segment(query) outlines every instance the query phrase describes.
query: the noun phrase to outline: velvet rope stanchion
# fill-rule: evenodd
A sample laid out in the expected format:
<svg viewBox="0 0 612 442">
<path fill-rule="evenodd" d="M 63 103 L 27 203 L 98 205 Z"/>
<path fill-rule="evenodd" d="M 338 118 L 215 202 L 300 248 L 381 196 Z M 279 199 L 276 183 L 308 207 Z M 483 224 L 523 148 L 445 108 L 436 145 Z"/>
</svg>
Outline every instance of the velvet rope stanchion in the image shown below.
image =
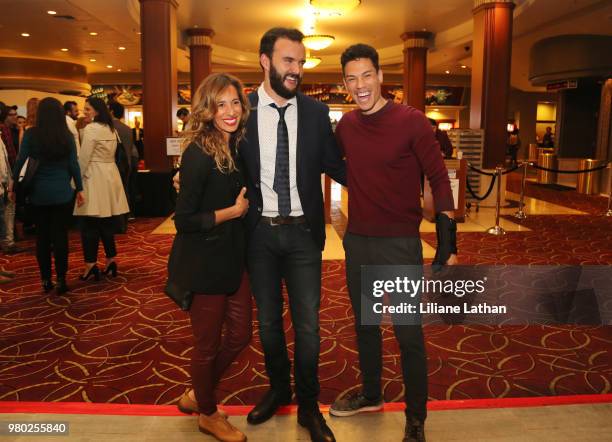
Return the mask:
<svg viewBox="0 0 612 442">
<path fill-rule="evenodd" d="M 487 233 L 497 236 L 501 236 L 506 234 L 506 231 L 501 227 L 499 223 L 500 219 L 501 199 L 501 179 L 503 171 L 501 166 L 497 166 L 495 170 L 497 181 L 496 209 L 495 214 L 495 225 L 487 230 Z"/>
<path fill-rule="evenodd" d="M 505 175 L 515 171 L 521 166 L 517 165 L 509 169 L 503 171 L 502 174 L 503 175 Z"/>
<path fill-rule="evenodd" d="M 467 189 L 474 199 L 479 200 L 477 201 L 482 201 L 488 198 L 493 188 L 494 184 L 496 180 L 496 176 L 492 175 L 493 177 L 490 183 L 489 187 L 487 191 L 482 197 L 477 195 L 473 190 L 471 187 L 469 180 L 466 180 Z"/>
<path fill-rule="evenodd" d="M 478 173 L 478 174 L 485 175 L 493 177 L 497 175 L 496 174 L 483 171 L 483 170 L 477 168 L 470 163 L 468 163 L 468 167 L 472 170 Z"/>
<path fill-rule="evenodd" d="M 598 171 L 604 169 L 608 167 L 607 165 L 604 165 L 589 169 L 581 170 L 565 170 L 546 168 L 538 165 L 534 163 L 531 163 L 532 167 L 539 170 L 556 173 L 575 174 L 588 173 Z"/>
<path fill-rule="evenodd" d="M 514 215 L 514 217 L 521 220 L 528 218 L 524 210 L 524 199 L 526 180 L 527 173 L 527 169 L 529 165 L 529 161 L 526 161 L 521 164 L 522 170 L 521 188 L 519 202 L 519 207 L 518 211 Z"/>
</svg>

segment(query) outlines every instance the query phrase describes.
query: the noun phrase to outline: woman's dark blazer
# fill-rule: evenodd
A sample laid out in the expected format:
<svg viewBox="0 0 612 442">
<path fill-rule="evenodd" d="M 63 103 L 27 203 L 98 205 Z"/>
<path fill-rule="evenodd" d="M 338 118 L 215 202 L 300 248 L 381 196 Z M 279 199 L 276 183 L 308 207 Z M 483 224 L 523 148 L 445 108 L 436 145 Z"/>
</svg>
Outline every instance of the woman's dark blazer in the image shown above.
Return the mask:
<svg viewBox="0 0 612 442">
<path fill-rule="evenodd" d="M 182 289 L 205 294 L 232 294 L 239 288 L 244 269 L 245 257 L 245 229 L 242 218 L 233 219 L 215 226 L 214 211 L 232 206 L 244 183 L 241 170 L 224 174 L 217 169 L 213 158 L 205 153 L 197 144 L 193 143 L 187 147 L 182 156 L 180 172 L 181 187 L 178 195 L 174 220 L 177 232 L 173 244 L 168 263 L 168 279 Z M 241 169 L 239 160 L 236 165 Z"/>
</svg>

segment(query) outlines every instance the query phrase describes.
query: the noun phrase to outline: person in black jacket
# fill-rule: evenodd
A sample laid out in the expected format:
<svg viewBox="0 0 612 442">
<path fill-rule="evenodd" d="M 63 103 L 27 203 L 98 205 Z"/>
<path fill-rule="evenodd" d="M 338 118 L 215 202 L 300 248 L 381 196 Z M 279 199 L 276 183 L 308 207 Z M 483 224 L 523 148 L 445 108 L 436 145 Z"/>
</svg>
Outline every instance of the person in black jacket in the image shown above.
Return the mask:
<svg viewBox="0 0 612 442">
<path fill-rule="evenodd" d="M 249 284 L 245 272 L 245 229 L 242 219 L 249 207 L 240 161 L 236 149 L 244 134 L 249 111 L 248 103 L 239 79 L 227 74 L 212 74 L 203 81 L 196 93 L 196 105 L 191 115 L 190 125 L 183 135 L 188 145 L 182 155 L 181 170 L 181 190 L 178 196 L 175 214 L 176 235 L 168 263 L 168 280 L 180 288 L 194 293 L 190 314 L 195 343 L 191 366 L 193 389 L 185 393 L 179 402 L 179 409 L 184 412 L 199 412 L 199 428 L 223 441 L 246 441 L 245 435 L 231 425 L 217 409 L 214 391 L 223 373 L 245 346 L 250 342 L 252 305 Z M 221 333 L 224 322 L 226 326 L 226 334 L 221 342 Z"/>
<path fill-rule="evenodd" d="M 34 209 L 36 230 L 36 255 L 41 274 L 43 291 L 49 292 L 54 286 L 51 280 L 51 253 L 55 258 L 55 268 L 57 276 L 57 286 L 56 291 L 59 295 L 70 291 L 66 283 L 66 275 L 68 268 L 68 228 L 73 205 L 74 191 L 71 186 L 71 180 L 74 180 L 76 191 L 76 203 L 79 207 L 85 202 L 80 167 L 78 162 L 75 141 L 67 126 L 62 105 L 57 99 L 49 97 L 40 101 L 35 127 L 27 130 L 24 135 L 20 151 L 13 170 L 14 182 L 18 180 L 19 174 L 26 160 L 39 162 L 31 182 L 28 197 Z"/>
<path fill-rule="evenodd" d="M 446 132 L 438 128 L 438 123 L 433 118 L 428 118 L 433 130 L 435 137 L 439 144 L 442 153 L 445 159 L 452 158 L 453 151 L 453 147 L 448 136 Z"/>
</svg>

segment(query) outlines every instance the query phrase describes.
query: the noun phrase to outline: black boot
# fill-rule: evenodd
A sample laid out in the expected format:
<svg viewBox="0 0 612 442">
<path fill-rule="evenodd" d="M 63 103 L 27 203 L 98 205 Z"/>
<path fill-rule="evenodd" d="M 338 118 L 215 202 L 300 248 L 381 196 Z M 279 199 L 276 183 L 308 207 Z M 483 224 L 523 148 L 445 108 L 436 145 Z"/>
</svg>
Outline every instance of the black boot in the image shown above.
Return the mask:
<svg viewBox="0 0 612 442">
<path fill-rule="evenodd" d="M 335 442 L 335 438 L 332 431 L 328 426 L 323 416 L 320 412 L 318 408 L 309 408 L 305 409 L 302 407 L 298 407 L 298 424 L 309 431 L 312 442 Z"/>
<path fill-rule="evenodd" d="M 56 292 L 59 296 L 66 293 L 70 290 L 66 283 L 66 281 L 65 277 L 58 277 L 57 280 Z"/>
<path fill-rule="evenodd" d="M 43 279 L 42 282 L 42 287 L 44 292 L 47 293 L 53 289 L 54 287 L 54 285 L 51 279 Z"/>
<path fill-rule="evenodd" d="M 247 422 L 252 425 L 260 424 L 271 418 L 276 412 L 280 406 L 291 404 L 291 392 L 290 390 L 282 394 L 270 389 L 255 407 L 250 412 L 247 417 Z"/>
<path fill-rule="evenodd" d="M 424 430 L 424 423 L 418 419 L 412 416 L 407 415 L 406 418 L 405 434 L 404 435 L 403 442 L 426 442 Z"/>
</svg>

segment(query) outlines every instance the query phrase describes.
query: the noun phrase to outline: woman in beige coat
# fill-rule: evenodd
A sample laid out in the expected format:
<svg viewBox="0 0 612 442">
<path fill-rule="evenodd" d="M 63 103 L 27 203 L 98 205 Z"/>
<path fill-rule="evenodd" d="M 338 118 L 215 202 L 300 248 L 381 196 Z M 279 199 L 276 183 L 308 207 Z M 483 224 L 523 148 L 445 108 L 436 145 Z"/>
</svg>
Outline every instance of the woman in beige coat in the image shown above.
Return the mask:
<svg viewBox="0 0 612 442">
<path fill-rule="evenodd" d="M 98 243 L 102 240 L 106 257 L 106 264 L 103 273 L 117 276 L 117 265 L 115 261 L 116 253 L 114 234 L 117 227 L 115 216 L 130 212 L 119 172 L 115 162 L 115 153 L 117 146 L 117 137 L 109 110 L 103 100 L 93 97 L 86 100 L 84 111 L 91 123 L 85 127 L 79 155 L 79 163 L 83 179 L 83 190 L 86 203 L 79 207 L 75 207 L 74 215 L 81 217 L 81 235 L 85 264 L 85 269 L 80 279 L 87 280 L 92 274 L 97 281 L 100 277 L 100 271 L 97 265 Z"/>
</svg>

